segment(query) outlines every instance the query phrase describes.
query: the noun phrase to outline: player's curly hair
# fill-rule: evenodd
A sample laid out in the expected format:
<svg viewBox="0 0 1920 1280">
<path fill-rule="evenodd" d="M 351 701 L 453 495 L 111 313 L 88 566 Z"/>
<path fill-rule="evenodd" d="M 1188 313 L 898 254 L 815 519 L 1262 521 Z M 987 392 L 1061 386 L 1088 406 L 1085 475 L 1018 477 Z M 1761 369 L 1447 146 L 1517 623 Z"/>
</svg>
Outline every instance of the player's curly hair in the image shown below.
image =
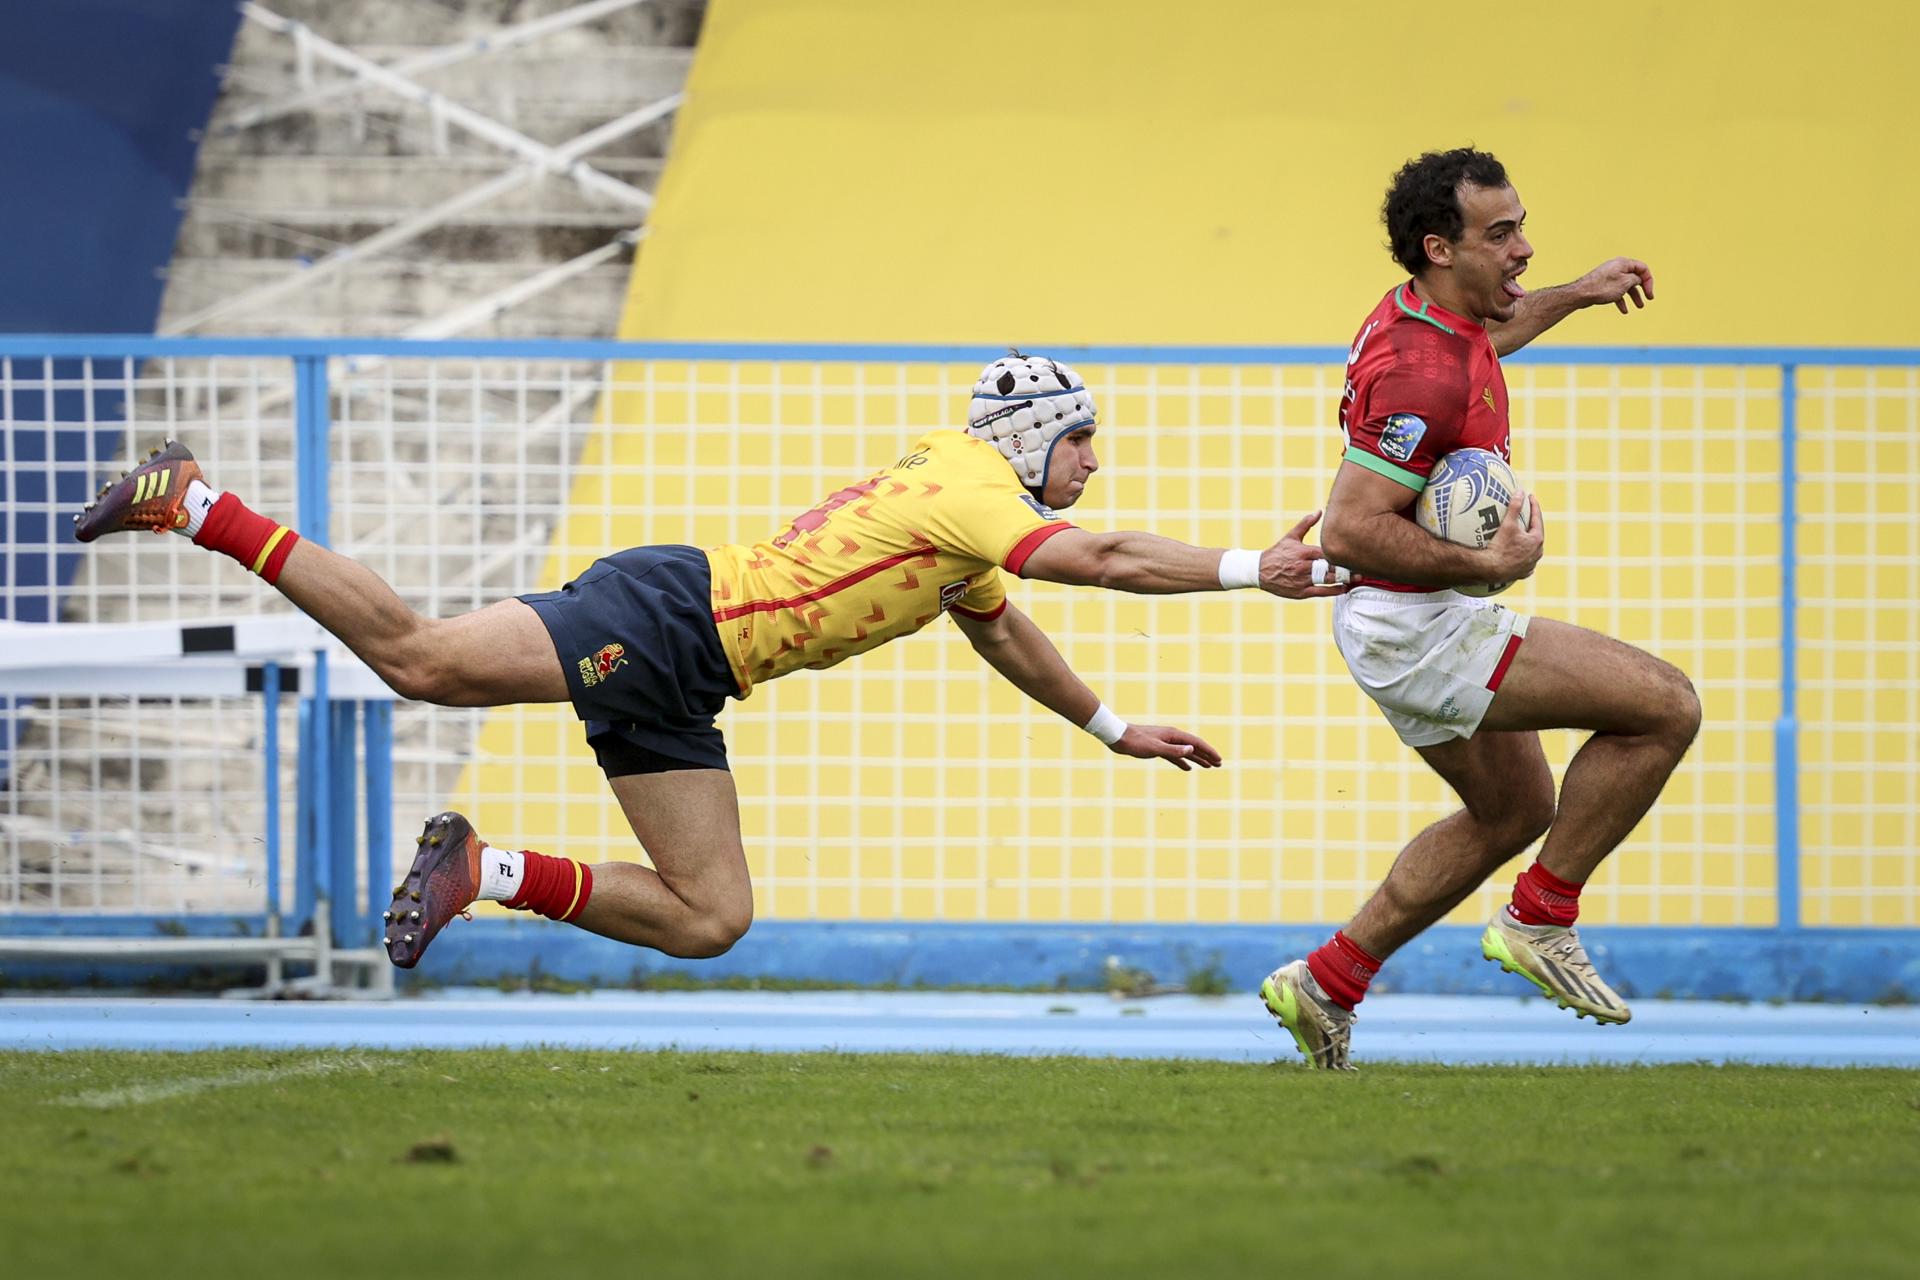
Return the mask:
<svg viewBox="0 0 1920 1280">
<path fill-rule="evenodd" d="M 1466 146 L 1446 151 L 1426 153 L 1400 167 L 1391 184 L 1381 211 L 1393 258 L 1412 275 L 1419 275 L 1429 264 L 1424 245 L 1424 236 L 1437 233 L 1450 241 L 1457 240 L 1465 226 L 1456 190 L 1463 181 L 1485 189 L 1509 185 L 1505 168 L 1495 156 Z"/>
</svg>

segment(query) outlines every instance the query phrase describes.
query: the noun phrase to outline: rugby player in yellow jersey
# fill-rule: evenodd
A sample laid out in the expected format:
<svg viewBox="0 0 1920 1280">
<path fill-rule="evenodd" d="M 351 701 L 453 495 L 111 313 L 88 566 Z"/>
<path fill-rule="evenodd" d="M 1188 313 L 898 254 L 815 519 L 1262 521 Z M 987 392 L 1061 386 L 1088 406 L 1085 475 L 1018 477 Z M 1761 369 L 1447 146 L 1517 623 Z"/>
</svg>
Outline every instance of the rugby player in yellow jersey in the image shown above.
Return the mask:
<svg viewBox="0 0 1920 1280">
<path fill-rule="evenodd" d="M 1257 587 L 1290 599 L 1339 594 L 1344 586 L 1315 584 L 1329 570 L 1302 538 L 1319 518 L 1315 511 L 1266 551 L 1203 549 L 1143 532 L 1092 534 L 1061 519 L 1097 469 L 1095 402 L 1070 367 L 1014 352 L 987 367 L 974 389 L 967 430 L 934 430 L 873 476 L 837 491 L 762 542 L 703 550 L 681 546 L 638 547 L 599 560 L 560 590 L 510 599 L 449 620 L 418 616 L 369 568 L 308 541 L 208 485 L 189 451 L 173 441 L 100 495 L 76 520 L 79 541 L 130 529 L 181 533 L 246 565 L 347 645 L 403 697 L 455 707 L 571 702 L 633 831 L 654 864 L 581 864 L 569 858 L 489 847 L 458 813 L 430 818 L 386 917 L 385 944 L 394 965 L 411 968 L 443 926 L 477 899 L 494 900 L 683 958 L 721 955 L 749 929 L 753 908 L 734 785 L 715 717 L 728 698 L 801 668 L 824 669 L 951 614 L 978 653 L 1021 691 L 1126 756 L 1214 768 L 1222 758 L 1206 741 L 1179 729 L 1124 723 L 1077 677 L 1042 631 L 1008 600 L 1002 574 L 1149 594 Z"/>
</svg>

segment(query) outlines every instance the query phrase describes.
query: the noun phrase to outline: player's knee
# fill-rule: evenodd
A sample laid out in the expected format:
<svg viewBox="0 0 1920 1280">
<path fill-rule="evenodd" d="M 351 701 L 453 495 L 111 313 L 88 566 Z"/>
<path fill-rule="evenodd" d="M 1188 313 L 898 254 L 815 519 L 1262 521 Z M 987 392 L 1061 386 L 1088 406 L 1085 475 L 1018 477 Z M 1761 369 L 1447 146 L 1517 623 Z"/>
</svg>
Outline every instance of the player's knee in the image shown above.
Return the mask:
<svg viewBox="0 0 1920 1280">
<path fill-rule="evenodd" d="M 1702 706 L 1696 689 L 1685 673 L 1668 663 L 1660 662 L 1658 666 L 1658 733 L 1671 742 L 1682 752 L 1692 743 L 1702 725 Z"/>
<path fill-rule="evenodd" d="M 409 700 L 440 705 L 459 705 L 458 694 L 464 680 L 458 674 L 447 669 L 445 664 L 428 657 L 396 659 L 377 664 L 376 669 L 381 678 L 401 697 Z"/>
<path fill-rule="evenodd" d="M 405 637 L 389 646 L 372 664 L 383 680 L 399 695 L 410 700 L 439 705 L 460 706 L 472 704 L 471 688 L 473 673 L 461 669 L 447 657 L 444 646 L 438 643 L 429 624 L 415 629 Z"/>
<path fill-rule="evenodd" d="M 1678 688 L 1675 709 L 1676 729 L 1685 744 L 1690 744 L 1697 735 L 1703 720 L 1703 709 L 1697 690 L 1690 680 L 1676 669 Z"/>
<path fill-rule="evenodd" d="M 1537 771 L 1527 770 L 1515 777 L 1505 778 L 1499 788 L 1477 795 L 1468 805 L 1468 812 L 1480 829 L 1490 872 L 1542 837 L 1556 819 L 1557 805 L 1553 777 L 1542 763 Z"/>
<path fill-rule="evenodd" d="M 752 921 L 751 904 L 744 907 L 729 907 L 702 914 L 687 927 L 682 940 L 684 958 L 714 958 L 724 954 L 749 931 Z"/>
</svg>

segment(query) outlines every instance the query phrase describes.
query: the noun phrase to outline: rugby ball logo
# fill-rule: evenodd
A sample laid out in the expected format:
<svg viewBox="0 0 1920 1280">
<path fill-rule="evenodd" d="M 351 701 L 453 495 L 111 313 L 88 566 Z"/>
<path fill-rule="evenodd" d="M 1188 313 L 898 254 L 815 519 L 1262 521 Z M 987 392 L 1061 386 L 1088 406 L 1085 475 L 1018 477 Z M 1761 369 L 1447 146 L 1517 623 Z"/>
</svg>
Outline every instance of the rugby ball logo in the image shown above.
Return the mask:
<svg viewBox="0 0 1920 1280">
<path fill-rule="evenodd" d="M 1415 506 L 1415 521 L 1422 528 L 1448 542 L 1484 549 L 1499 529 L 1518 486 L 1510 466 L 1496 454 L 1488 450 L 1469 448 L 1446 454 L 1436 464 Z M 1505 590 L 1511 582 L 1458 586 L 1454 589 L 1470 596 L 1489 596 Z M 1522 522 L 1529 520 L 1526 510 L 1521 511 Z"/>
</svg>

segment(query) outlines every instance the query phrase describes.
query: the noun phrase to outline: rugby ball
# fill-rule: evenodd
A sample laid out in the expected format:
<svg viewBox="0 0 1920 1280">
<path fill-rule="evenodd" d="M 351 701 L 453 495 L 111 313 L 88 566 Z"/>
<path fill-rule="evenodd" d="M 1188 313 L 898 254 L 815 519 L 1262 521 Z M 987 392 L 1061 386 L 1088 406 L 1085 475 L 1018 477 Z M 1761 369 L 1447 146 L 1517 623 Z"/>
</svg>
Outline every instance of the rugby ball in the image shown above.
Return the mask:
<svg viewBox="0 0 1920 1280">
<path fill-rule="evenodd" d="M 1449 453 L 1438 460 L 1415 506 L 1415 521 L 1421 528 L 1449 542 L 1484 549 L 1499 528 L 1518 485 L 1511 469 L 1497 453 L 1470 447 Z M 1485 597 L 1504 591 L 1511 582 L 1463 585 L 1452 588 L 1466 595 Z M 1530 520 L 1525 508 L 1520 512 L 1523 525 Z"/>
</svg>

